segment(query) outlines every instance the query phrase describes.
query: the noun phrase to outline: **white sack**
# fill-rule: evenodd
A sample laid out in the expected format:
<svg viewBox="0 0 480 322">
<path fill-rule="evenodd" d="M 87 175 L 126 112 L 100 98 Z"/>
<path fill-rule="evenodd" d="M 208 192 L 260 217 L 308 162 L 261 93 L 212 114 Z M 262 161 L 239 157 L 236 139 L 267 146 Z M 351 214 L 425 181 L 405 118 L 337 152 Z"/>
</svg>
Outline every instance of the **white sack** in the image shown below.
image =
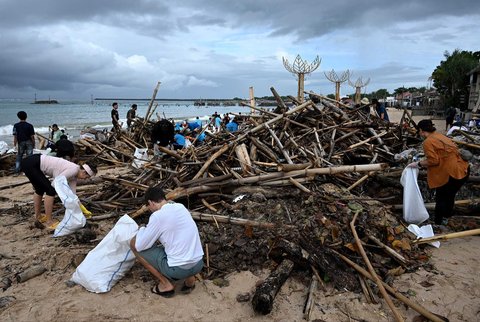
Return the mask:
<svg viewBox="0 0 480 322">
<path fill-rule="evenodd" d="M 429 215 L 425 207 L 422 195 L 418 186 L 417 180 L 418 174 L 418 168 L 406 167 L 403 171 L 400 181 L 403 187 L 403 214 L 404 220 L 408 223 L 420 224 L 429 218 Z"/>
<path fill-rule="evenodd" d="M 142 168 L 147 161 L 148 161 L 148 152 L 147 154 L 148 149 L 146 148 L 135 148 L 134 156 L 134 160 L 132 164 L 132 166 L 138 169 L 138 168 Z"/>
<path fill-rule="evenodd" d="M 73 192 L 68 184 L 67 180 L 65 176 L 60 176 L 55 178 L 53 183 L 55 189 L 65 208 L 65 214 L 62 220 L 58 225 L 55 230 L 53 237 L 57 237 L 64 236 L 71 234 L 77 230 L 85 226 L 86 222 L 86 219 L 81 210 L 79 204 L 79 200 L 77 196 Z"/>
<path fill-rule="evenodd" d="M 433 237 L 434 235 L 433 229 L 431 225 L 427 225 L 420 227 L 414 224 L 410 224 L 407 228 L 408 230 L 414 234 L 419 238 L 424 238 Z M 430 242 L 429 244 L 437 248 L 441 247 L 440 246 L 440 242 L 438 241 L 433 241 L 435 242 Z"/>
<path fill-rule="evenodd" d="M 135 257 L 130 248 L 130 241 L 135 235 L 138 230 L 138 226 L 132 218 L 126 215 L 120 218 L 112 229 L 94 249 L 90 251 L 82 263 L 77 268 L 73 275 L 71 280 L 76 283 L 81 285 L 91 292 L 100 293 L 108 292 L 131 268 L 135 261 Z"/>
<path fill-rule="evenodd" d="M 4 141 L 0 141 L 0 155 L 2 155 L 6 153 L 9 149 L 8 148 L 8 144 Z"/>
</svg>

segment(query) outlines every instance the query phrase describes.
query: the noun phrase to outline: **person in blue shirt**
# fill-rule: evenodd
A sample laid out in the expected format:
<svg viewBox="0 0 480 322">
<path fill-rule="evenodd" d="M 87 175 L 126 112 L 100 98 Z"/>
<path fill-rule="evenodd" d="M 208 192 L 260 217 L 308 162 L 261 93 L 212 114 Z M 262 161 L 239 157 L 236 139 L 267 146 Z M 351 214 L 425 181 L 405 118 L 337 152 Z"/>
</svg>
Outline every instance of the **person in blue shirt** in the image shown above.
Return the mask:
<svg viewBox="0 0 480 322">
<path fill-rule="evenodd" d="M 174 139 L 173 146 L 175 150 L 184 148 L 186 140 L 185 139 L 184 135 L 183 135 L 178 132 L 174 135 Z"/>
<path fill-rule="evenodd" d="M 236 132 L 238 129 L 238 124 L 234 121 L 236 120 L 232 119 L 228 122 L 226 126 L 226 130 L 229 132 Z"/>
<path fill-rule="evenodd" d="M 202 119 L 201 121 L 197 115 L 195 122 L 196 122 L 201 128 L 203 124 L 202 123 Z"/>
<path fill-rule="evenodd" d="M 195 129 L 202 127 L 196 122 L 187 122 L 187 126 L 190 131 L 192 131 L 197 130 Z"/>
<path fill-rule="evenodd" d="M 195 142 L 196 145 L 201 145 L 205 141 L 206 135 L 203 131 L 202 133 L 198 134 L 195 138 L 196 141 Z"/>
<path fill-rule="evenodd" d="M 384 103 L 381 103 L 375 98 L 372 99 L 372 104 L 374 107 L 379 117 L 383 120 L 389 122 L 389 117 Z"/>
<path fill-rule="evenodd" d="M 221 130 L 221 126 L 222 120 L 220 116 L 218 114 L 215 118 L 215 127 L 217 132 L 219 132 Z"/>
</svg>

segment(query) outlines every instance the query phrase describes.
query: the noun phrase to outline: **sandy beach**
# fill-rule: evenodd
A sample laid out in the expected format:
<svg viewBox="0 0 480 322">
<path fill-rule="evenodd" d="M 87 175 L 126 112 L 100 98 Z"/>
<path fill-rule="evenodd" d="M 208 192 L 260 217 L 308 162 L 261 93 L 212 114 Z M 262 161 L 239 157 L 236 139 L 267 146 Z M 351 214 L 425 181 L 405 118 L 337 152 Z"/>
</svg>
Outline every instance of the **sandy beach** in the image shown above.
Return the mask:
<svg viewBox="0 0 480 322">
<path fill-rule="evenodd" d="M 172 299 L 166 299 L 151 293 L 150 289 L 154 282 L 148 272 L 137 263 L 127 275 L 109 293 L 97 294 L 89 292 L 79 285 L 71 286 L 67 284 L 79 262 L 96 244 L 76 244 L 73 237 L 53 238 L 46 231 L 35 228 L 33 224 L 33 213 L 28 213 L 27 208 L 31 209 L 32 188 L 25 176 L 13 177 L 0 177 L 1 240 L 0 249 L 0 276 L 13 278 L 12 285 L 0 294 L 0 321 L 102 321 L 106 320 L 129 321 L 303 321 L 302 311 L 307 295 L 309 282 L 294 274 L 289 278 L 276 297 L 272 312 L 265 316 L 255 313 L 249 300 L 254 291 L 256 284 L 267 276 L 269 271 L 238 271 L 220 280 L 197 280 L 197 286 L 191 294 L 183 295 L 178 292 Z M 394 279 L 393 286 L 404 295 L 434 313 L 446 317 L 451 321 L 480 321 L 480 277 L 478 273 L 480 253 L 480 236 L 453 239 L 442 243 L 440 248 L 427 247 L 431 256 L 429 269 L 423 268 L 406 273 Z M 378 297 L 379 304 L 368 304 L 362 294 L 336 290 L 327 284 L 326 290 L 317 290 L 311 320 L 324 321 L 394 321 L 388 306 Z M 46 272 L 23 283 L 17 283 L 13 277 L 30 266 L 40 264 L 46 267 Z M 419 314 L 395 299 L 395 305 L 406 321 L 424 321 L 416 318 Z M 105 234 L 112 228 L 109 221 L 97 221 L 98 231 Z M 403 112 L 390 108 L 389 113 L 392 122 L 398 122 Z M 438 131 L 444 132 L 445 124 L 444 119 L 434 120 Z M 100 174 L 116 175 L 115 169 L 103 170 Z M 428 117 L 414 116 L 415 122 Z M 178 283 L 175 288 L 180 289 L 182 283 Z"/>
</svg>

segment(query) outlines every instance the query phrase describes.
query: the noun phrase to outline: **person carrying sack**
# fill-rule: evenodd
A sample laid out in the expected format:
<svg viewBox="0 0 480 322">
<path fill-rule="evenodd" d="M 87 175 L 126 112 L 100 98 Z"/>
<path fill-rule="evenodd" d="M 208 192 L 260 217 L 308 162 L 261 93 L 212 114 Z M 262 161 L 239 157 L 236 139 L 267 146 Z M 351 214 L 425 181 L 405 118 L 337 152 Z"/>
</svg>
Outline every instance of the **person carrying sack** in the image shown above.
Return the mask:
<svg viewBox="0 0 480 322">
<path fill-rule="evenodd" d="M 430 189 L 435 189 L 436 194 L 435 215 L 434 222 L 438 225 L 446 225 L 453 212 L 455 196 L 463 184 L 467 181 L 469 174 L 469 163 L 463 159 L 455 143 L 450 139 L 444 135 L 437 132 L 431 120 L 425 119 L 419 122 L 417 126 L 419 135 L 424 139 L 423 147 L 426 159 L 417 162 L 409 163 L 409 167 L 427 168 L 427 181 Z"/>
</svg>

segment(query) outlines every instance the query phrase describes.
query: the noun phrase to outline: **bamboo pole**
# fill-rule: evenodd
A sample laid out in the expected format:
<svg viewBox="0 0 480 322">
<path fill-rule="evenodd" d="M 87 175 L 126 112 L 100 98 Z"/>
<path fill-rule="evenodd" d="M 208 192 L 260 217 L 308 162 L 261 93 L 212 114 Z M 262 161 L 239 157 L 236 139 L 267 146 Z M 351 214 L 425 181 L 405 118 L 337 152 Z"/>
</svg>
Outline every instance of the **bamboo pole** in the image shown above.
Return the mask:
<svg viewBox="0 0 480 322">
<path fill-rule="evenodd" d="M 387 304 L 390 308 L 397 322 L 398 321 L 404 321 L 403 317 L 400 314 L 387 293 L 380 279 L 376 273 L 369 259 L 364 250 L 361 242 L 356 232 L 355 226 L 355 222 L 358 216 L 359 212 L 358 210 L 350 223 L 350 227 L 352 231 L 353 235 L 355 239 L 356 245 L 364 261 L 368 268 L 368 270 L 372 276 L 374 281 L 377 285 L 381 293 Z"/>
<path fill-rule="evenodd" d="M 257 126 L 243 133 L 243 134 L 238 137 L 232 142 L 229 144 L 233 144 L 246 138 L 247 136 L 257 132 L 263 129 L 264 129 L 265 124 L 269 125 L 279 121 L 280 120 L 289 115 L 299 112 L 308 106 L 312 104 L 311 100 L 306 102 L 286 112 L 285 113 L 267 121 L 267 122 L 260 124 Z"/>
<path fill-rule="evenodd" d="M 228 150 L 229 147 L 226 143 L 221 149 L 216 152 L 209 158 L 198 172 L 193 178 L 193 179 L 197 179 L 203 175 L 203 174 L 208 168 L 212 162 L 227 150 Z"/>
<path fill-rule="evenodd" d="M 466 146 L 472 148 L 476 149 L 480 149 L 480 145 L 478 144 L 476 144 L 468 143 L 456 140 L 451 140 L 457 144 Z"/>
<path fill-rule="evenodd" d="M 148 109 L 147 109 L 145 118 L 143 124 L 144 127 L 148 121 L 149 121 L 148 116 L 149 115 L 154 102 L 158 91 L 160 86 L 161 82 L 157 82 L 157 84 L 152 95 L 152 97 L 149 103 Z"/>
<path fill-rule="evenodd" d="M 436 322 L 445 322 L 443 320 L 420 305 L 412 301 L 386 283 L 385 282 L 381 282 L 385 289 L 387 290 L 394 296 L 405 304 L 431 321 Z M 373 277 L 369 272 L 358 265 L 349 259 L 345 256 L 332 249 L 333 252 L 335 253 L 343 260 L 365 277 L 373 281 L 375 281 Z"/>
<path fill-rule="evenodd" d="M 437 235 L 432 237 L 424 238 L 420 238 L 412 241 L 412 244 L 418 244 L 429 243 L 435 241 L 444 241 L 449 240 L 455 238 L 466 237 L 470 236 L 479 235 L 480 233 L 480 229 L 472 229 L 474 230 L 469 230 L 465 231 L 452 233 Z"/>
<path fill-rule="evenodd" d="M 406 265 L 407 263 L 407 259 L 403 256 L 397 252 L 393 249 L 386 245 L 375 237 L 370 235 L 369 234 L 369 239 L 376 243 L 379 246 L 383 249 L 390 255 L 395 259 L 401 263 L 402 265 Z"/>
<path fill-rule="evenodd" d="M 280 140 L 276 135 L 272 129 L 266 124 L 264 123 L 265 126 L 276 143 L 278 147 L 284 156 L 286 160 L 289 164 L 293 164 L 293 162 L 288 154 Z"/>
<path fill-rule="evenodd" d="M 472 204 L 479 203 L 480 202 L 480 198 L 476 198 L 474 199 L 468 199 L 460 200 L 456 200 L 454 204 L 456 206 L 464 206 Z M 427 210 L 434 210 L 435 206 L 435 203 L 426 203 L 424 204 Z M 402 210 L 403 208 L 403 204 L 396 204 L 398 205 L 394 205 L 391 207 L 395 210 Z"/>
</svg>

